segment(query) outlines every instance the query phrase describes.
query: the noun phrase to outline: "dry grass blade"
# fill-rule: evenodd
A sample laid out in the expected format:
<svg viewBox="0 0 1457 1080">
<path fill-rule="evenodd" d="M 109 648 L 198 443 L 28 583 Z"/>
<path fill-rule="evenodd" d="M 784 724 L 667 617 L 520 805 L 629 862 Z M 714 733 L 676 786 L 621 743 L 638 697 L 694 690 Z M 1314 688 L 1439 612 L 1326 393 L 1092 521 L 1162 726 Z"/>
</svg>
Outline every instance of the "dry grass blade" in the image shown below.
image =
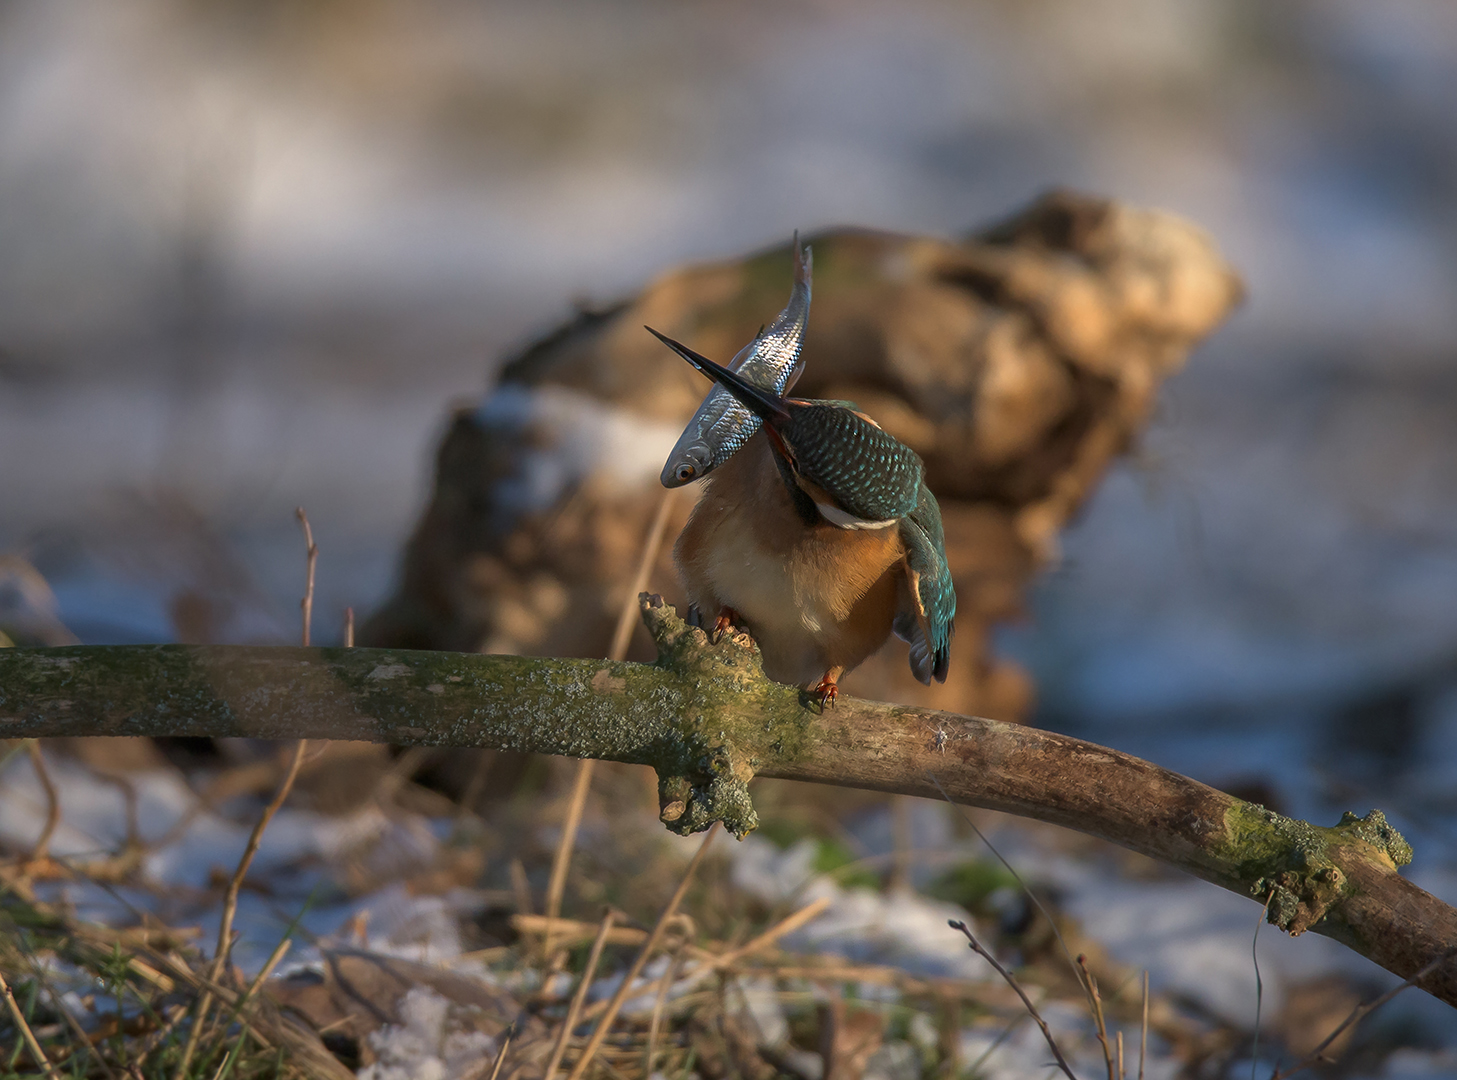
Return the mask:
<svg viewBox="0 0 1457 1080">
<path fill-rule="evenodd" d="M 563 1057 L 572 1032 L 576 1025 L 581 1008 L 596 972 L 604 948 L 615 920 L 615 913 L 609 910 L 604 915 L 595 938 L 579 984 L 570 1003 L 544 1075 L 545 1080 L 553 1080 Z"/>
<path fill-rule="evenodd" d="M 32 850 L 30 862 L 34 864 L 42 864 L 47 861 L 50 842 L 60 822 L 60 810 L 58 794 L 47 769 L 38 739 L 27 740 L 27 749 L 33 768 L 45 794 L 47 805 L 47 817 L 45 825 Z"/>
<path fill-rule="evenodd" d="M 647 534 L 633 583 L 627 594 L 614 631 L 608 658 L 619 661 L 625 658 L 633 629 L 638 624 L 638 595 L 646 589 L 652 568 L 655 564 L 677 492 L 675 489 L 664 492 L 654 519 Z"/>
<path fill-rule="evenodd" d="M 964 934 L 972 950 L 988 961 L 991 965 L 1016 993 L 1033 1019 L 1038 1025 L 1061 1071 L 1071 1080 L 1078 1080 L 1071 1069 L 1050 1031 L 1049 1027 L 1014 976 L 1002 966 L 990 952 L 984 948 L 965 924 L 959 921 L 951 920 L 948 925 Z"/>
<path fill-rule="evenodd" d="M 108 1080 L 115 1080 L 115 1074 L 65 1001 L 64 996 L 56 991 L 45 976 L 45 968 L 32 953 L 27 958 L 33 975 L 49 995 L 54 1007 L 77 1040 L 76 1045 L 85 1048 L 88 1055 L 100 1068 Z"/>
<path fill-rule="evenodd" d="M 10 987 L 0 974 L 0 993 L 4 996 L 7 1008 L 28 1049 L 39 1067 L 44 1071 L 45 1075 L 53 1080 L 58 1080 L 58 1074 L 41 1047 L 15 999 Z"/>
<path fill-rule="evenodd" d="M 660 916 L 648 940 L 640 951 L 608 1005 L 570 1075 L 569 1080 L 582 1079 L 616 1018 L 617 1014 L 650 956 L 655 951 L 687 890 L 712 841 L 719 831 L 721 822 L 714 822 L 707 831 L 701 844 L 685 871 L 682 879 Z"/>
<path fill-rule="evenodd" d="M 781 937 L 803 926 L 823 912 L 830 904 L 829 898 L 822 897 L 798 910 L 744 945 L 708 959 L 688 974 L 687 979 L 692 982 L 713 973 L 732 969 L 735 964 L 769 947 Z M 668 979 L 669 971 L 658 980 L 640 989 L 642 993 L 656 992 Z M 586 1012 L 585 1017 L 589 1019 L 605 1010 L 610 1003 L 599 1003 Z"/>
<path fill-rule="evenodd" d="M 1380 1008 L 1405 990 L 1415 985 L 1457 955 L 1457 945 L 1453 945 L 1438 955 L 1426 965 L 1403 982 L 1372 1001 L 1357 1006 L 1306 1058 L 1287 1069 L 1277 1070 L 1272 1073 L 1270 1080 L 1282 1080 L 1327 1061 L 1323 1055 L 1325 1050 L 1340 1037 L 1342 1033 L 1366 1016 Z"/>
<path fill-rule="evenodd" d="M 547 930 L 542 944 L 543 954 L 550 959 L 552 952 L 552 923 L 559 916 L 570 862 L 596 763 L 594 759 L 584 758 L 577 763 L 572 792 L 561 836 L 555 850 L 545 903 Z"/>
<path fill-rule="evenodd" d="M 292 946 L 292 939 L 286 937 L 280 941 L 271 953 L 264 965 L 249 984 L 236 1006 L 240 1010 L 245 1007 L 255 994 L 260 986 L 268 979 Z"/>
</svg>

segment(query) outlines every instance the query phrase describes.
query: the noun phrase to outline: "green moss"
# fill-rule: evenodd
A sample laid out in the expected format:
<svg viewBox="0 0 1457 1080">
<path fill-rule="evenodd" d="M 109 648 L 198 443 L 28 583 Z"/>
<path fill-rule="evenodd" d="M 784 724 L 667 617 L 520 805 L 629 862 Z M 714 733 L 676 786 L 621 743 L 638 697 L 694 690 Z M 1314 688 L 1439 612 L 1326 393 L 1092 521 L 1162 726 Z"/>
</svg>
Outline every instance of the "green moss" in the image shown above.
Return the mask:
<svg viewBox="0 0 1457 1080">
<path fill-rule="evenodd" d="M 1270 922 L 1298 935 L 1322 918 L 1329 909 L 1348 894 L 1351 887 L 1331 854 L 1334 848 L 1348 846 L 1353 838 L 1370 845 L 1398 866 L 1410 861 L 1412 852 L 1405 840 L 1387 823 L 1381 811 L 1373 811 L 1362 819 L 1347 811 L 1337 826 L 1328 828 L 1280 815 L 1259 805 L 1236 801 L 1225 814 L 1225 841 L 1212 846 L 1213 855 L 1232 864 L 1235 877 L 1246 884 L 1251 895 L 1268 903 Z"/>
</svg>

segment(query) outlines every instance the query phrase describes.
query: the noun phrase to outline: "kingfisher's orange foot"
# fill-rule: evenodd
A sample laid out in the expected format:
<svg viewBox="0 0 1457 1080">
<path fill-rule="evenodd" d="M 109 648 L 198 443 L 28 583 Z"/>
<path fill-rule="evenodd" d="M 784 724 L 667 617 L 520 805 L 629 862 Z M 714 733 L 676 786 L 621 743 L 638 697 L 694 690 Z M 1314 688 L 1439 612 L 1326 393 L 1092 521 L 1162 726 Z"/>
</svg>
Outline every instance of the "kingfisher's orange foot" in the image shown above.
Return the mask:
<svg viewBox="0 0 1457 1080">
<path fill-rule="evenodd" d="M 721 608 L 714 625 L 710 639 L 713 644 L 718 644 L 726 634 L 731 634 L 735 626 L 742 625 L 741 616 L 733 609 L 725 606 Z"/>
<path fill-rule="evenodd" d="M 816 700 L 822 710 L 827 704 L 834 707 L 839 693 L 837 683 L 838 674 L 827 672 L 811 692 L 811 696 Z"/>
</svg>

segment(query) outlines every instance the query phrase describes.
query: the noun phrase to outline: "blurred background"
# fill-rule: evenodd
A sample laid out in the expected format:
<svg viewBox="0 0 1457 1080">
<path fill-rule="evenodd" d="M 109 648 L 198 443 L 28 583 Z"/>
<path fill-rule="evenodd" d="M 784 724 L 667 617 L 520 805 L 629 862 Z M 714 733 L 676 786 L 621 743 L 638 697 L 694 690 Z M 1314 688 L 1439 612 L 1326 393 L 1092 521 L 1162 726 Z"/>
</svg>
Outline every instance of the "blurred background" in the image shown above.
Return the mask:
<svg viewBox="0 0 1457 1080">
<path fill-rule="evenodd" d="M 308 507 L 321 547 L 317 638 L 336 639 L 346 604 L 365 614 L 385 596 L 406 532 L 428 493 L 430 454 L 451 402 L 480 396 L 502 357 L 588 303 L 611 301 L 682 261 L 729 257 L 830 224 L 954 234 L 1007 213 L 1050 185 L 1064 185 L 1181 213 L 1209 230 L 1248 284 L 1248 302 L 1170 385 L 1140 454 L 1110 475 L 1037 594 L 1034 617 L 1005 641 L 1038 675 L 1042 722 L 1083 732 L 1225 783 L 1277 770 L 1297 801 L 1334 782 L 1381 787 L 1404 768 L 1435 798 L 1457 784 L 1457 365 L 1457 9 L 1441 0 L 1386 4 L 1173 0 L 736 4 L 143 0 L 123 5 L 5 0 L 0 20 L 0 548 L 30 558 L 54 588 L 60 619 L 87 643 L 173 640 L 198 580 L 232 600 L 216 640 L 289 640 L 302 576 L 294 506 Z"/>
<path fill-rule="evenodd" d="M 1416 880 L 1453 900 L 1457 892 L 1457 221 L 1457 6 L 1448 1 L 1004 0 L 1000 2 L 486 3 L 461 0 L 133 0 L 129 3 L 0 0 L 0 554 L 0 616 L 53 611 L 33 632 L 92 643 L 165 641 L 197 635 L 187 597 L 202 584 L 228 600 L 204 635 L 218 641 L 293 641 L 304 565 L 294 506 L 307 506 L 321 551 L 314 639 L 337 642 L 346 605 L 365 615 L 388 594 L 401 547 L 430 490 L 431 455 L 452 405 L 480 399 L 502 359 L 584 306 L 615 300 L 683 261 L 729 258 L 832 224 L 961 235 L 1057 184 L 1181 214 L 1208 230 L 1248 285 L 1247 302 L 1169 385 L 1139 451 L 1109 474 L 1001 648 L 1029 665 L 1038 683 L 1038 723 L 1093 738 L 1320 821 L 1381 805 L 1417 845 Z"/>
</svg>

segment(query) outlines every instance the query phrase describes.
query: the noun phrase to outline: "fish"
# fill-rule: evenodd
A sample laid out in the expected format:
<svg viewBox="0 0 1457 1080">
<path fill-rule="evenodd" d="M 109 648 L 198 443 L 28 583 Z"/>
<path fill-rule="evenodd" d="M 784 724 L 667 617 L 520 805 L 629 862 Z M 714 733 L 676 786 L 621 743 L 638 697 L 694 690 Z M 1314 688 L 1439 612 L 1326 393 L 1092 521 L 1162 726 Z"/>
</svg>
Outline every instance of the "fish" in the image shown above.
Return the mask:
<svg viewBox="0 0 1457 1080">
<path fill-rule="evenodd" d="M 798 380 L 804 367 L 801 352 L 811 304 L 812 250 L 807 246 L 801 248 L 796 231 L 793 241 L 794 275 L 791 296 L 784 310 L 725 366 L 757 386 L 784 397 Z M 760 427 L 763 422 L 721 385 L 715 384 L 695 413 L 669 455 L 660 477 L 663 486 L 672 490 L 705 477 L 738 451 Z"/>
</svg>

